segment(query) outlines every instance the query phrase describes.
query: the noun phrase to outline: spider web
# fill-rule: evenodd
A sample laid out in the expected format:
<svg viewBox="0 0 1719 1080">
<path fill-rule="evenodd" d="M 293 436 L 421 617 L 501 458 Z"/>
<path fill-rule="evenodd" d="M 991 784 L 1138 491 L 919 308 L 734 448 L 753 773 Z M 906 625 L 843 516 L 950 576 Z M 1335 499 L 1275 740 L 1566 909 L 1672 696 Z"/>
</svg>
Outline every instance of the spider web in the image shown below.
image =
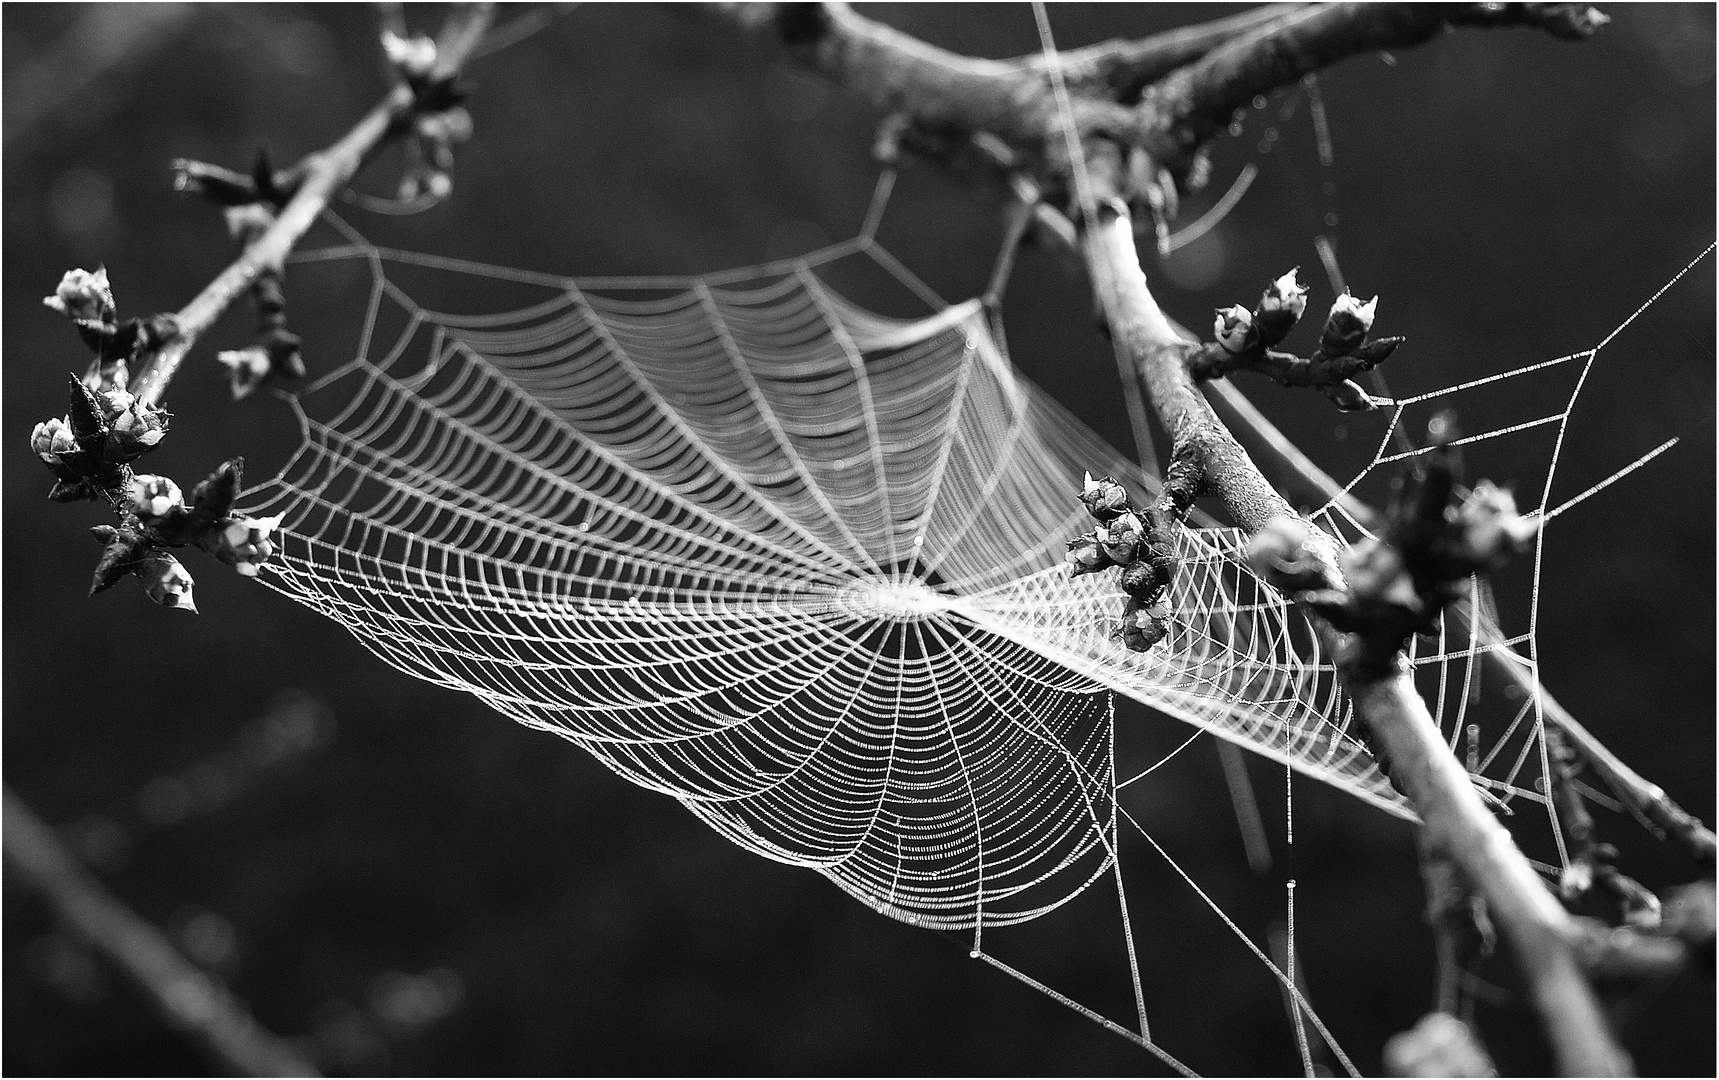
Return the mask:
<svg viewBox="0 0 1719 1080">
<path fill-rule="evenodd" d="M 376 247 L 333 217 L 347 242 L 295 255 L 294 265 L 359 267 L 369 282 L 354 358 L 289 398 L 304 440 L 278 477 L 246 494 L 248 513 L 283 515 L 281 552 L 261 579 L 342 624 L 389 664 L 577 743 L 622 777 L 673 797 L 734 844 L 769 858 L 815 870 L 873 909 L 914 925 L 971 935 L 971 952 L 1187 1070 L 1151 1038 L 1123 874 L 1124 832 L 1144 842 L 1258 960 L 1348 1066 L 1282 963 L 1275 963 L 1193 882 L 1126 804 L 1167 757 L 1119 771 L 1113 694 L 1121 694 L 1405 818 L 1413 815 L 1354 734 L 1350 707 L 1307 621 L 1245 567 L 1245 536 L 1203 517 L 1181 537 L 1170 636 L 1146 654 L 1129 652 L 1110 635 L 1123 601 L 1111 574 L 1068 578 L 1063 543 L 1089 525 L 1077 497 L 1082 472 L 1117 475 L 1138 498 L 1154 498 L 1159 485 L 1012 367 L 998 321 L 978 302 L 942 303 L 874 240 L 894 177 L 885 173 L 861 237 L 802 258 L 700 278 L 572 279 Z M 1414 643 L 1412 660 L 1442 728 L 1496 804 L 1535 818 L 1543 870 L 1561 869 L 1558 835 L 1537 781 L 1545 764 L 1535 700 L 1482 685 L 1477 658 L 1498 648 L 1532 667 L 1536 589 L 1525 621 L 1492 639 L 1453 626 Z M 988 951 L 983 932 L 1042 917 L 1101 882 L 1114 890 L 1134 1002 L 1126 1025 L 1053 989 Z M 1593 349 L 1397 402 L 1390 431 L 1453 402 L 1481 417 L 1487 388 L 1504 379 L 1566 378 L 1563 409 L 1543 417 L 1492 416 L 1464 452 L 1527 436 L 1562 435 L 1583 379 L 1610 338 Z M 925 303 L 922 318 L 884 318 L 846 300 L 830 283 L 879 270 Z M 1388 431 L 1352 490 L 1401 465 Z M 1335 501 L 1314 518 L 1343 541 L 1366 530 Z M 1543 460 L 1550 497 L 1557 444 Z"/>
</svg>

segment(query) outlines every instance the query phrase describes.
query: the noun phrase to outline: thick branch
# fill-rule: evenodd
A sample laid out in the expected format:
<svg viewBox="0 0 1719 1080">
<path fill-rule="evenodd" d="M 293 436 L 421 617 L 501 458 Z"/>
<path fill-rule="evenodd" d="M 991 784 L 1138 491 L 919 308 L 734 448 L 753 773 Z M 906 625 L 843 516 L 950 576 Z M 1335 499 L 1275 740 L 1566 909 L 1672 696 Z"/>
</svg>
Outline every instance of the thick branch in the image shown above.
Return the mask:
<svg viewBox="0 0 1719 1080">
<path fill-rule="evenodd" d="M 226 1072 L 252 1076 L 314 1076 L 321 1075 L 289 1043 L 261 1027 L 222 985 L 186 960 L 155 928 L 142 920 L 103 887 L 62 846 L 51 831 L 10 789 L 4 791 L 4 851 L 17 877 L 47 900 L 57 916 L 81 937 L 138 983 L 173 1025 L 188 1032 L 214 1054 Z"/>
<path fill-rule="evenodd" d="M 1355 707 L 1392 763 L 1392 775 L 1421 815 L 1427 848 L 1460 867 L 1469 885 L 1487 902 L 1489 914 L 1504 933 L 1527 980 L 1529 994 L 1545 1027 L 1562 1075 L 1621 1076 L 1631 1071 L 1630 1061 L 1610 1036 L 1609 1025 L 1571 947 L 1579 935 L 1574 923 L 1521 854 L 1508 833 L 1484 805 L 1461 764 L 1452 755 L 1406 670 L 1374 682 L 1348 681 Z"/>
<path fill-rule="evenodd" d="M 265 232 L 174 317 L 178 332 L 156 352 L 143 358 L 129 388 L 142 403 L 157 404 L 190 349 L 236 299 L 246 292 L 262 273 L 278 267 L 339 191 L 344 188 L 389 137 L 399 131 L 399 121 L 413 110 L 417 98 L 413 89 L 402 82 L 336 144 L 307 156 L 291 171 L 303 178 L 295 193 Z M 438 43 L 437 79 L 457 72 L 478 43 L 492 15 L 492 4 L 467 4 L 449 16 Z"/>
<path fill-rule="evenodd" d="M 925 130 L 966 135 L 986 131 L 1017 148 L 1044 146 L 1058 121 L 1056 102 L 1048 80 L 1014 63 L 962 56 L 928 44 L 854 12 L 844 3 L 816 4 L 724 4 L 711 7 L 754 34 L 772 39 L 801 61 L 884 113 L 901 115 Z M 1131 124 L 1131 111 L 1115 102 L 1084 97 L 1074 100 L 1075 123 L 1082 130 L 1122 130 Z"/>
<path fill-rule="evenodd" d="M 1275 22 L 1305 6 L 1299 4 L 1284 3 L 1264 5 L 1205 23 L 1172 29 L 1140 39 L 1118 39 L 1060 53 L 1059 63 L 1070 92 L 1102 95 L 1126 104 L 1136 101 L 1144 88 L 1172 71 L 1197 60 L 1239 36 Z M 1041 73 L 1047 69 L 1042 53 L 1017 59 L 1016 63 L 1025 70 Z"/>
<path fill-rule="evenodd" d="M 1219 497 L 1236 523 L 1252 533 L 1274 518 L 1294 514 L 1293 509 L 1270 485 L 1214 413 L 1198 389 L 1184 360 L 1191 348 L 1178 334 L 1150 293 L 1138 259 L 1131 216 L 1113 187 L 1106 189 L 1100 169 L 1094 169 L 1099 218 L 1088 231 L 1085 242 L 1087 263 L 1103 307 L 1109 331 L 1146 387 L 1152 405 L 1178 453 L 1186 452 L 1200 463 L 1202 490 Z"/>
</svg>

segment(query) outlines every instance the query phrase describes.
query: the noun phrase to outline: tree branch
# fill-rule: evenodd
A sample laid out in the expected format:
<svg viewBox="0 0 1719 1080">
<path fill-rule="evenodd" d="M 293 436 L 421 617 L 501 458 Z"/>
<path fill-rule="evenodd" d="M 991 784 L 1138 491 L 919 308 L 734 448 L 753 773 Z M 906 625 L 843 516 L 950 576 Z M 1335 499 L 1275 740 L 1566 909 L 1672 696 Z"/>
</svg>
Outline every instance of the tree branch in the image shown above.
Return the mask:
<svg viewBox="0 0 1719 1080">
<path fill-rule="evenodd" d="M 1430 849 L 1453 862 L 1487 902 L 1523 968 L 1561 1069 L 1575 1074 L 1614 1074 L 1628 1069 L 1572 951 L 1576 933 L 1571 921 L 1474 790 L 1466 771 L 1450 752 L 1405 672 L 1393 662 L 1385 674 L 1366 664 L 1352 667 L 1345 678 L 1356 706 L 1422 817 Z M 1113 339 L 1144 383 L 1160 421 L 1171 435 L 1181 481 L 1220 498 L 1237 524 L 1254 534 L 1294 512 L 1262 475 L 1202 397 L 1186 362 L 1197 347 L 1184 342 L 1152 297 L 1139 263 L 1128 202 L 1130 132 L 1104 131 L 1107 111 L 1082 98 L 1073 119 L 1093 182 L 1097 219 L 1085 222 L 1084 254 Z M 992 63 L 955 57 L 828 5 L 790 15 L 749 9 L 739 20 L 753 27 L 774 26 L 780 39 L 803 61 L 877 106 L 968 138 L 988 131 L 1012 143 L 1032 138 L 1045 145 L 1054 116 L 1043 87 L 1008 79 Z M 1145 91 L 1135 119 L 1155 157 L 1188 159 L 1237 103 L 1355 52 L 1422 42 L 1453 17 L 1449 9 L 1348 5 L 1294 14 L 1246 35 Z M 1305 578 L 1342 590 L 1332 539 L 1308 525 L 1297 547 Z M 1321 627 L 1328 646 L 1338 645 L 1334 629 Z"/>
<path fill-rule="evenodd" d="M 1343 3 L 1311 6 L 1264 25 L 1220 47 L 1148 88 L 1141 99 L 1141 145 L 1176 176 L 1185 174 L 1198 148 L 1229 123 L 1233 112 L 1255 98 L 1351 56 L 1383 49 L 1405 48 L 1425 43 L 1439 32 L 1457 26 L 1495 27 L 1522 26 L 1542 29 L 1556 37 L 1575 40 L 1590 36 L 1608 21 L 1603 14 L 1585 4 L 1435 4 Z"/>
<path fill-rule="evenodd" d="M 1464 769 L 1450 751 L 1406 670 L 1372 682 L 1348 680 L 1352 700 L 1392 764 L 1392 775 L 1422 817 L 1425 843 L 1433 852 L 1459 865 L 1468 884 L 1487 902 L 1489 913 L 1510 945 L 1527 980 L 1529 995 L 1548 1034 L 1561 1074 L 1575 1076 L 1625 1076 L 1632 1066 L 1610 1035 L 1610 1027 L 1574 953 L 1573 943 L 1579 937 L 1573 922 L 1517 848 L 1504 826 L 1487 810 Z"/>
<path fill-rule="evenodd" d="M 1059 65 L 1071 93 L 1100 94 L 1126 104 L 1136 102 L 1144 88 L 1177 68 L 1193 62 L 1240 35 L 1275 22 L 1306 5 L 1281 3 L 1264 5 L 1206 23 L 1172 29 L 1140 39 L 1116 39 L 1088 47 L 1060 52 Z M 1014 61 L 1024 70 L 1042 74 L 1047 71 L 1044 56 L 1036 54 Z"/>
<path fill-rule="evenodd" d="M 1477 622 L 1472 603 L 1466 596 L 1444 609 L 1452 631 L 1459 639 L 1473 630 L 1489 672 L 1526 693 L 1538 696 L 1545 721 L 1558 729 L 1578 756 L 1620 799 L 1665 834 L 1686 848 L 1703 868 L 1711 872 L 1715 865 L 1716 835 L 1697 818 L 1681 808 L 1662 788 L 1638 774 L 1581 724 L 1510 650 L 1497 648 L 1503 641 L 1502 631 L 1488 619 Z M 1202 385 L 1232 425 L 1252 434 L 1276 472 L 1301 486 L 1308 503 L 1335 500 L 1363 523 L 1372 512 L 1344 491 L 1342 485 L 1312 462 L 1228 381 L 1211 381 Z"/>
<path fill-rule="evenodd" d="M 348 184 L 419 104 L 415 87 L 402 82 L 335 144 L 306 156 L 291 172 L 299 181 L 296 191 L 267 227 L 239 256 L 174 317 L 177 333 L 155 351 L 142 357 L 129 387 L 143 404 L 158 403 L 187 353 L 233 301 L 249 289 L 260 275 L 277 268 L 321 214 L 333 196 Z M 493 4 L 467 4 L 453 10 L 440 33 L 432 82 L 453 78 L 480 40 L 493 15 Z"/>
</svg>

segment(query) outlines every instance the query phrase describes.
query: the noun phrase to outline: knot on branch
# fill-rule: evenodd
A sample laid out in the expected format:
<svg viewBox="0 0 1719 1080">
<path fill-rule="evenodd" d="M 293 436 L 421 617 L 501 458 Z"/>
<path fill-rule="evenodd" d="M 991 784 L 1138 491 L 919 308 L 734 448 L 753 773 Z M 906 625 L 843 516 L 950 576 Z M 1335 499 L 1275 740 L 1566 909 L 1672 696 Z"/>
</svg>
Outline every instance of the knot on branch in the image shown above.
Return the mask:
<svg viewBox="0 0 1719 1080">
<path fill-rule="evenodd" d="M 1251 565 L 1266 581 L 1326 618 L 1344 637 L 1336 661 L 1347 676 L 1360 681 L 1377 681 L 1393 672 L 1401 648 L 1412 634 L 1429 630 L 1444 607 L 1461 596 L 1461 585 L 1472 575 L 1497 569 L 1510 557 L 1526 549 L 1538 531 L 1538 522 L 1518 515 L 1510 492 L 1483 480 L 1470 489 L 1462 488 L 1457 453 L 1447 444 L 1454 436 L 1454 424 L 1445 418 L 1434 426 L 1440 441 L 1424 453 L 1424 467 L 1400 478 L 1381 536 L 1363 539 L 1339 556 L 1347 589 L 1335 589 L 1315 580 L 1304 568 L 1311 564 L 1306 549 L 1317 529 L 1300 519 L 1281 519 L 1254 536 L 1247 554 Z"/>
<path fill-rule="evenodd" d="M 258 518 L 234 514 L 234 504 L 241 484 L 242 458 L 226 462 L 193 488 L 188 501 L 174 481 L 164 476 L 142 475 L 130 477 L 119 508 L 123 516 L 120 526 L 98 526 L 91 531 L 104 550 L 93 577 L 90 596 L 104 591 L 128 575 L 138 577 L 151 599 L 164 606 L 195 611 L 192 576 L 166 549 L 196 545 L 243 576 L 254 577 L 275 551 L 272 535 L 279 527 L 280 516 Z"/>
<path fill-rule="evenodd" d="M 1099 527 L 1068 542 L 1067 564 L 1071 578 L 1115 567 L 1121 568 L 1119 583 L 1128 598 L 1121 623 L 1113 634 L 1131 651 L 1145 652 L 1168 634 L 1171 613 L 1164 597 L 1180 563 L 1175 553 L 1176 530 L 1198 497 L 1198 473 L 1190 458 L 1181 455 L 1173 461 L 1163 492 L 1149 507 L 1135 509 L 1120 481 L 1108 476 L 1098 481 L 1086 474 L 1080 500 Z"/>
<path fill-rule="evenodd" d="M 1368 394 L 1353 378 L 1385 361 L 1404 341 L 1400 336 L 1368 340 L 1377 311 L 1377 297 L 1363 302 L 1347 291 L 1336 298 L 1326 318 L 1316 350 L 1306 357 L 1272 348 L 1288 335 L 1307 309 L 1307 289 L 1298 282 L 1294 269 L 1269 284 L 1252 312 L 1239 304 L 1217 310 L 1211 340 L 1190 351 L 1185 362 L 1196 380 L 1219 379 L 1239 370 L 1260 373 L 1284 386 L 1318 388 L 1342 411 L 1370 410 L 1384 403 Z"/>
<path fill-rule="evenodd" d="M 97 391 L 125 390 L 130 378 L 132 365 L 176 336 L 177 328 L 172 316 L 159 314 L 120 322 L 106 267 L 99 266 L 94 273 L 75 268 L 65 273 L 54 294 L 44 298 L 44 305 L 70 320 L 94 358 L 82 381 L 91 389 Z"/>
</svg>

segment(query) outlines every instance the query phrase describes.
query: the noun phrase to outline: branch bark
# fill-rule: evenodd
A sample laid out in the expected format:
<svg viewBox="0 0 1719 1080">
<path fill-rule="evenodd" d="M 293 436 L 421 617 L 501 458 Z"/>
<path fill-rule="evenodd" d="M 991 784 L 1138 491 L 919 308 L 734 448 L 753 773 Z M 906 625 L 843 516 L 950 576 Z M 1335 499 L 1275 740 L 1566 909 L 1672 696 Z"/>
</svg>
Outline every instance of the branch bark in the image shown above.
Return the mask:
<svg viewBox="0 0 1719 1080">
<path fill-rule="evenodd" d="M 143 357 L 131 380 L 130 391 L 144 404 L 157 405 L 190 349 L 238 297 L 244 294 L 261 274 L 277 268 L 328 205 L 399 128 L 399 122 L 413 110 L 416 98 L 413 88 L 402 82 L 335 144 L 308 155 L 291 171 L 303 177 L 294 195 L 261 234 L 195 298 L 174 316 L 177 333 L 152 354 Z M 492 4 L 461 5 L 450 14 L 439 36 L 434 79 L 456 75 L 481 39 L 494 13 Z"/>
</svg>

